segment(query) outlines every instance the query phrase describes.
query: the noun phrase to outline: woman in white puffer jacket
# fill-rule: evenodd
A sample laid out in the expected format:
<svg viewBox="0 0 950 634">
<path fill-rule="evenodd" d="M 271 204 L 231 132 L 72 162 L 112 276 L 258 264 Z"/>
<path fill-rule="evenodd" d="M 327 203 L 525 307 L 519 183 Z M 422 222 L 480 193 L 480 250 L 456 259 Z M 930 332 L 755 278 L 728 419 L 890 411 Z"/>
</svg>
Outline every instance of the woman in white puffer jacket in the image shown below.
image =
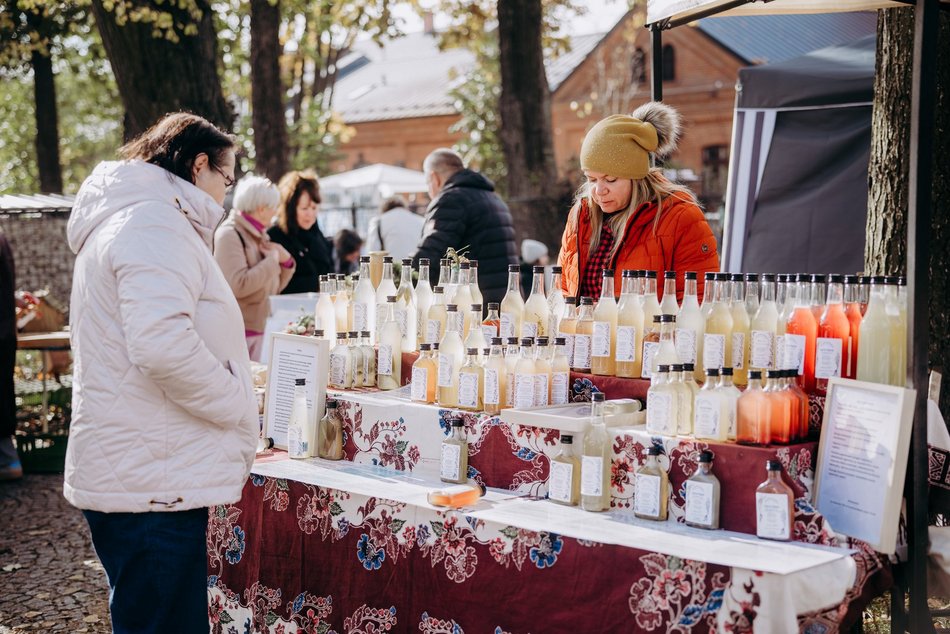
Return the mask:
<svg viewBox="0 0 950 634">
<path fill-rule="evenodd" d="M 241 311 L 211 252 L 213 232 L 225 215 L 221 204 L 233 180 L 235 160 L 233 139 L 199 116 L 181 113 L 169 115 L 120 151 L 125 160 L 101 163 L 81 186 L 66 229 L 70 247 L 76 254 L 70 314 L 72 347 L 75 355 L 72 420 L 67 453 L 64 492 L 67 499 L 85 512 L 97 553 L 109 575 L 113 631 L 208 632 L 206 534 L 208 506 L 238 501 L 254 457 L 258 425 Z"/>
</svg>

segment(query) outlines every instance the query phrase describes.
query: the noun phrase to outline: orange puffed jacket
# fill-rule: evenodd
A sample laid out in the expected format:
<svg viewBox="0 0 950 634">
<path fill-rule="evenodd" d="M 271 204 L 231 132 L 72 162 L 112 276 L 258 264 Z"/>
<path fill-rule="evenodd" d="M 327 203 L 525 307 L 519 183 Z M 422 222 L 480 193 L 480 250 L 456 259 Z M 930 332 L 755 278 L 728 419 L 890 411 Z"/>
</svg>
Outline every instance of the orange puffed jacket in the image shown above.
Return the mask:
<svg viewBox="0 0 950 634">
<path fill-rule="evenodd" d="M 626 269 L 656 270 L 658 277 L 658 295 L 662 294 L 663 273 L 669 269 L 677 272 L 676 286 L 677 300 L 681 302 L 684 290 L 684 272 L 695 271 L 698 276 L 698 295 L 701 302 L 703 295 L 705 273 L 719 271 L 719 261 L 715 239 L 702 211 L 692 200 L 687 201 L 671 196 L 664 199 L 662 212 L 656 226 L 657 206 L 655 202 L 644 203 L 634 212 L 628 222 L 622 243 L 609 267 L 615 270 L 615 295 L 620 295 L 622 279 L 620 272 Z M 583 198 L 576 227 L 569 219 L 564 232 L 558 262 L 562 269 L 562 287 L 569 297 L 577 294 L 587 261 L 591 232 L 590 215 L 587 200 Z"/>
</svg>

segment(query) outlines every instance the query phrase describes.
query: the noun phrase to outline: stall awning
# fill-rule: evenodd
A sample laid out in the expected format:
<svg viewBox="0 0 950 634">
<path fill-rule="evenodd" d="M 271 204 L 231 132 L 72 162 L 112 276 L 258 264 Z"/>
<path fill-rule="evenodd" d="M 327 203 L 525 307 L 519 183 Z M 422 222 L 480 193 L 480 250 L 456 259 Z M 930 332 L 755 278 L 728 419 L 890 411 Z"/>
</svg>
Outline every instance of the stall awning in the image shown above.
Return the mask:
<svg viewBox="0 0 950 634">
<path fill-rule="evenodd" d="M 672 26 L 709 16 L 782 14 L 846 12 L 902 6 L 906 3 L 889 0 L 772 0 L 768 2 L 743 0 L 649 0 L 647 8 L 647 24 L 654 24 L 670 20 Z"/>
</svg>

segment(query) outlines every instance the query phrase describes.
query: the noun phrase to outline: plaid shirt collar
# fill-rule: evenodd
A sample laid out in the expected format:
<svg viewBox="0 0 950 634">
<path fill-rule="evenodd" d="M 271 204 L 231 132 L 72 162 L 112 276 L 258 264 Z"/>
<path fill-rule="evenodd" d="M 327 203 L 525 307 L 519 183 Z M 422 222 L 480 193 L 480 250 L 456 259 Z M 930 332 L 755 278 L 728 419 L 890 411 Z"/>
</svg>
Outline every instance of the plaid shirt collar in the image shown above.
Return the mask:
<svg viewBox="0 0 950 634">
<path fill-rule="evenodd" d="M 614 242 L 614 236 L 609 226 L 605 224 L 601 228 L 600 240 L 596 250 L 587 261 L 581 283 L 579 296 L 598 298 L 601 294 L 603 268 L 609 268 L 609 255 Z"/>
</svg>

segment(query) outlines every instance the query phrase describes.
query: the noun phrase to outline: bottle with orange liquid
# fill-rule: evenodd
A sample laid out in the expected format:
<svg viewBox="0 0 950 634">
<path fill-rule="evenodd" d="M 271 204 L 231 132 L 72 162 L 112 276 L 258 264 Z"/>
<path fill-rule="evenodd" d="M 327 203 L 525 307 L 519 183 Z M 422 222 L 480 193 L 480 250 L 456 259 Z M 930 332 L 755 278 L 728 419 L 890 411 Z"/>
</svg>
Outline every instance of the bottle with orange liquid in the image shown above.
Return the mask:
<svg viewBox="0 0 950 634">
<path fill-rule="evenodd" d="M 809 276 L 810 286 L 810 300 L 813 313 L 817 322 L 821 317 L 824 311 L 826 300 L 826 287 L 827 279 L 826 275 L 814 274 Z"/>
<path fill-rule="evenodd" d="M 788 393 L 794 398 L 793 406 L 793 418 L 796 425 L 793 429 L 793 442 L 803 442 L 807 440 L 810 432 L 809 428 L 810 412 L 808 395 L 800 388 L 797 382 L 797 378 L 792 370 L 786 370 L 787 376 L 786 381 Z"/>
<path fill-rule="evenodd" d="M 737 443 L 751 445 L 768 445 L 771 439 L 769 421 L 769 402 L 762 388 L 761 381 L 762 372 L 758 370 L 749 370 L 749 385 L 737 401 Z"/>
<path fill-rule="evenodd" d="M 860 293 L 858 276 L 850 275 L 844 277 L 844 293 L 845 311 L 849 324 L 848 357 L 843 363 L 843 377 L 851 379 L 856 378 L 860 327 L 863 316 L 859 299 Z"/>
<path fill-rule="evenodd" d="M 767 370 L 766 375 L 766 384 L 764 390 L 768 404 L 768 424 L 770 436 L 770 443 L 779 444 L 790 444 L 792 436 L 792 424 L 791 415 L 792 403 L 791 399 L 787 398 L 781 382 L 783 374 L 782 370 Z"/>
<path fill-rule="evenodd" d="M 784 360 L 785 368 L 797 370 L 801 386 L 807 394 L 815 393 L 815 352 L 818 329 L 818 324 L 810 305 L 810 293 L 806 287 L 807 283 L 804 275 L 800 275 L 796 284 L 788 290 L 793 294 L 794 308 L 786 323 L 784 339 L 785 351 Z"/>
<path fill-rule="evenodd" d="M 843 275 L 830 275 L 825 306 L 820 318 L 816 343 L 815 371 L 816 393 L 822 395 L 826 394 L 828 379 L 841 376 L 849 358 L 849 343 L 851 327 L 843 302 Z"/>
</svg>

